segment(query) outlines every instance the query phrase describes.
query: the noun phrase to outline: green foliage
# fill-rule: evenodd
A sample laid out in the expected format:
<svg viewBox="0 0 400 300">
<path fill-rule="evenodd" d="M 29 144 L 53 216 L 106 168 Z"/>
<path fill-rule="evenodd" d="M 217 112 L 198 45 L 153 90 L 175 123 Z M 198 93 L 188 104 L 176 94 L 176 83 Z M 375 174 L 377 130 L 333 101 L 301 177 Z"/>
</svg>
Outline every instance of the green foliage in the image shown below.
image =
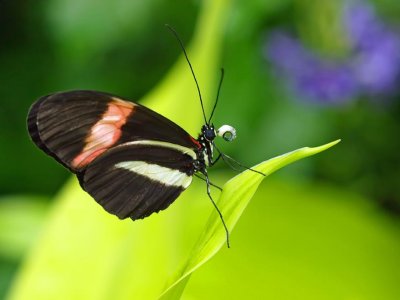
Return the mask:
<svg viewBox="0 0 400 300">
<path fill-rule="evenodd" d="M 186 214 L 170 208 L 171 213 L 159 215 L 134 224 L 129 221 L 115 223 L 115 218 L 103 212 L 87 195 L 83 193 L 74 181 L 67 185 L 56 201 L 57 205 L 47 224 L 45 232 L 22 269 L 9 299 L 51 299 L 62 295 L 69 299 L 125 299 L 134 295 L 139 299 L 152 299 L 158 296 L 165 287 L 167 280 L 175 271 L 176 265 L 182 262 L 181 257 L 185 256 L 192 242 L 178 237 L 172 238 L 167 232 L 176 230 L 177 226 L 176 222 L 180 219 L 183 226 L 188 226 Z M 199 32 L 192 45 L 191 51 L 192 63 L 198 67 L 197 74 L 200 79 L 212 78 L 211 73 L 215 68 L 219 51 L 218 23 L 222 22 L 221 15 L 226 5 L 224 1 L 210 3 L 211 8 L 200 19 Z M 195 118 L 170 107 L 177 108 L 177 99 L 185 99 L 196 93 L 193 88 L 188 88 L 189 84 L 183 84 L 188 72 L 185 62 L 180 60 L 163 82 L 145 100 L 149 106 L 155 106 L 159 112 L 173 118 L 172 113 L 183 117 L 182 123 L 192 124 L 201 123 L 201 114 L 197 113 L 197 123 Z M 240 178 L 229 182 L 221 197 L 221 209 L 226 215 L 228 226 L 232 228 L 263 177 L 259 174 L 245 172 Z M 224 243 L 220 221 L 213 212 L 197 250 L 190 256 L 187 266 L 191 272 L 211 257 Z M 290 162 L 323 150 L 329 145 L 324 148 L 304 149 L 279 157 L 259 166 L 260 171 L 268 173 Z M 196 187 L 186 192 L 179 201 L 189 198 L 197 199 L 200 193 Z M 178 285 L 173 291 L 183 291 L 183 287 Z M 243 197 L 237 191 L 239 180 Z M 90 278 L 89 282 L 83 278 Z"/>
<path fill-rule="evenodd" d="M 387 144 L 397 136 L 399 106 L 357 105 L 346 107 L 321 107 L 288 98 L 280 88 L 263 56 L 266 35 L 276 24 L 297 25 L 301 38 L 320 51 L 339 58 L 347 48 L 339 27 L 328 20 L 337 20 L 337 5 L 319 1 L 269 0 L 240 1 L 218 0 L 201 1 L 201 13 L 197 16 L 197 2 L 153 0 L 143 2 L 123 0 L 104 2 L 72 0 L 51 1 L 4 2 L 0 4 L 5 17 L 0 20 L 4 46 L 0 50 L 1 73 L 0 142 L 1 165 L 0 186 L 3 193 L 32 191 L 52 194 L 63 181 L 68 173 L 36 149 L 28 139 L 25 126 L 26 111 L 35 98 L 52 91 L 81 88 L 104 90 L 142 102 L 176 122 L 196 137 L 202 121 L 196 90 L 187 65 L 182 56 L 174 66 L 170 66 L 180 51 L 174 39 L 162 25 L 167 22 L 175 27 L 185 43 L 201 87 L 207 112 L 213 104 L 219 66 L 225 66 L 226 75 L 214 121 L 217 126 L 225 122 L 238 128 L 238 140 L 223 147 L 225 151 L 247 165 L 303 145 L 340 136 L 346 141 L 334 150 L 294 165 L 260 185 L 245 213 L 241 215 L 262 178 L 247 171 L 227 183 L 222 194 L 212 190 L 231 230 L 240 216 L 240 222 L 231 233 L 232 249 L 224 247 L 225 237 L 221 223 L 205 192 L 205 183 L 196 180 L 168 210 L 139 222 L 120 221 L 106 213 L 81 189 L 75 180 L 68 182 L 55 198 L 49 214 L 47 204 L 30 197 L 9 197 L 0 199 L 0 299 L 19 263 L 19 268 L 8 299 L 157 299 L 164 293 L 164 298 L 207 299 L 398 299 L 399 222 L 373 205 L 372 201 L 346 191 L 350 186 L 392 203 L 398 196 L 397 143 Z M 263 163 L 260 167 L 277 167 L 310 152 L 305 149 Z M 376 1 L 380 10 L 396 20 L 398 13 L 398 0 Z M 220 186 L 230 177 L 227 170 L 211 171 L 210 178 Z M 323 186 L 313 176 L 331 183 L 333 177 L 340 187 Z M 163 77 L 155 88 L 150 88 Z"/>
</svg>

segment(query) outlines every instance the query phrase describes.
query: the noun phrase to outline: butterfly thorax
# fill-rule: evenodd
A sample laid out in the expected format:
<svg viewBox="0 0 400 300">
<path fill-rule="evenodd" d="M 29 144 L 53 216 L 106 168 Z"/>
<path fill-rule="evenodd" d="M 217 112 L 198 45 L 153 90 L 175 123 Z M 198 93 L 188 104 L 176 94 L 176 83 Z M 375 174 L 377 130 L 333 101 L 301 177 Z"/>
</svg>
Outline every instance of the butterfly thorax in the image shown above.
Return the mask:
<svg viewBox="0 0 400 300">
<path fill-rule="evenodd" d="M 213 161 L 213 141 L 216 137 L 216 133 L 213 125 L 203 125 L 201 131 L 201 132 L 197 140 L 199 142 L 200 146 L 199 150 L 198 151 L 198 155 L 199 165 L 197 170 L 201 172 L 202 171 L 209 166 L 211 166 Z"/>
</svg>

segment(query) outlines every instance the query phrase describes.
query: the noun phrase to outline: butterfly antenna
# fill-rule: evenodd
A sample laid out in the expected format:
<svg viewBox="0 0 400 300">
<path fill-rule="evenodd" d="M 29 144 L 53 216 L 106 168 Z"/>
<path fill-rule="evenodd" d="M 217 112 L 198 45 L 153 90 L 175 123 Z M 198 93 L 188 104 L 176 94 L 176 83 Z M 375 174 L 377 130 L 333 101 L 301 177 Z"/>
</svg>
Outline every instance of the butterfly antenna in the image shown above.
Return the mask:
<svg viewBox="0 0 400 300">
<path fill-rule="evenodd" d="M 203 102 L 202 98 L 201 93 L 198 82 L 196 77 L 192 66 L 190 62 L 184 46 L 178 34 L 175 30 L 174 28 L 167 24 L 164 25 L 173 33 L 173 34 L 178 41 L 183 52 L 187 62 L 190 68 L 192 74 L 195 81 L 199 96 L 202 110 L 205 123 L 208 125 L 205 113 Z"/>
<path fill-rule="evenodd" d="M 221 75 L 219 84 L 217 92 L 216 100 L 209 119 L 208 124 L 212 123 L 211 122 L 212 117 L 216 108 L 218 102 L 220 91 L 224 77 L 224 70 L 225 69 L 221 68 Z"/>
</svg>

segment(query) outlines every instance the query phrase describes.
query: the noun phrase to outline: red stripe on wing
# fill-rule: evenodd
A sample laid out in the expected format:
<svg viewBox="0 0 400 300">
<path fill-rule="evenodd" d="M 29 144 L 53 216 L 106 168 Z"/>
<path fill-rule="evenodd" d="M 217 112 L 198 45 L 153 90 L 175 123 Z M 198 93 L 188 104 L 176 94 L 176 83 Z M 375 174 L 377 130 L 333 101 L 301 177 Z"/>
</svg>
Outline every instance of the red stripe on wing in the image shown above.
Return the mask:
<svg viewBox="0 0 400 300">
<path fill-rule="evenodd" d="M 190 137 L 191 141 L 196 145 L 199 150 L 201 148 L 201 144 L 195 139 L 191 136 Z"/>
</svg>

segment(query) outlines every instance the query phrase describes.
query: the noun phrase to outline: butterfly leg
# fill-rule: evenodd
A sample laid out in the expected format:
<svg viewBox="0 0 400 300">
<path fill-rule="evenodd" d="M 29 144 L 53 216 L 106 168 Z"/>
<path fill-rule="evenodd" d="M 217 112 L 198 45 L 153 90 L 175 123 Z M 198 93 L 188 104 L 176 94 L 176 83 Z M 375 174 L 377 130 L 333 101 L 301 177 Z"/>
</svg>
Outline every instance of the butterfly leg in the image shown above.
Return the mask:
<svg viewBox="0 0 400 300">
<path fill-rule="evenodd" d="M 234 165 L 233 164 L 233 163 L 242 168 L 243 169 L 250 170 L 263 176 L 267 176 L 265 174 L 261 172 L 248 167 L 242 164 L 231 157 L 223 153 L 216 147 L 214 143 L 213 144 L 214 148 L 218 151 L 219 155 L 217 158 L 218 159 L 221 157 L 224 162 L 230 167 L 234 170 L 239 172 L 243 170 L 241 170 Z"/>
<path fill-rule="evenodd" d="M 214 187 L 220 190 L 221 192 L 222 190 L 222 188 L 214 184 L 210 181 L 209 180 L 209 184 Z M 195 176 L 200 179 L 207 182 L 208 181 L 204 178 L 195 173 L 194 176 Z"/>
<path fill-rule="evenodd" d="M 222 156 L 220 152 L 218 156 L 214 161 L 210 160 L 209 162 L 210 166 L 211 166 L 215 165 Z"/>
<path fill-rule="evenodd" d="M 223 225 L 226 233 L 227 247 L 230 248 L 229 233 L 229 231 L 227 227 L 222 214 L 218 207 L 212 198 L 210 188 L 211 184 L 209 180 L 208 174 L 206 169 L 205 169 L 201 171 L 205 177 L 206 182 L 207 186 L 207 194 L 210 199 L 216 210 L 219 215 Z"/>
</svg>

